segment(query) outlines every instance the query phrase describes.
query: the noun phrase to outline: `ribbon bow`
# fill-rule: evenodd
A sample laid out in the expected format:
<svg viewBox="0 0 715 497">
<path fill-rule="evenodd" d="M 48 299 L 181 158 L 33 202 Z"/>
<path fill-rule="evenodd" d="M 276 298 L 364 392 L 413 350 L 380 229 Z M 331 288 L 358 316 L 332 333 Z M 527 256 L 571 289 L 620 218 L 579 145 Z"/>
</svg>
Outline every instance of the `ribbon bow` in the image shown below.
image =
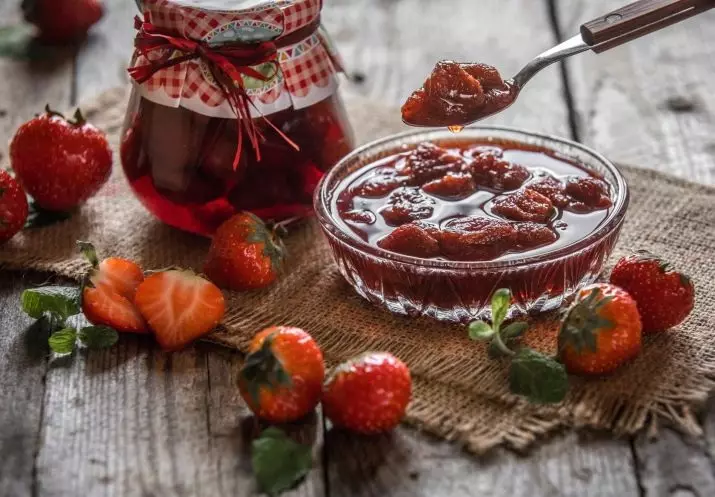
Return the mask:
<svg viewBox="0 0 715 497">
<path fill-rule="evenodd" d="M 243 82 L 244 75 L 263 81 L 271 80 L 279 70 L 276 44 L 270 41 L 249 44 L 241 43 L 230 43 L 218 45 L 211 45 L 204 41 L 197 41 L 172 35 L 162 31 L 150 22 L 146 16 L 144 21 L 135 16 L 135 27 L 138 31 L 135 41 L 135 47 L 138 54 L 144 56 L 150 63 L 133 67 L 128 70 L 131 77 L 139 84 L 144 83 L 160 70 L 191 60 L 200 59 L 205 62 L 212 75 L 239 121 L 237 145 L 237 149 L 232 168 L 237 169 L 243 145 L 242 127 L 255 151 L 257 160 L 260 161 L 259 138 L 264 138 L 256 127 L 250 114 L 250 106 L 257 109 L 247 94 Z M 300 148 L 265 117 L 260 115 L 295 151 Z M 264 63 L 271 63 L 275 69 L 268 77 L 252 67 Z M 154 52 L 162 54 L 153 60 L 148 56 Z"/>
</svg>

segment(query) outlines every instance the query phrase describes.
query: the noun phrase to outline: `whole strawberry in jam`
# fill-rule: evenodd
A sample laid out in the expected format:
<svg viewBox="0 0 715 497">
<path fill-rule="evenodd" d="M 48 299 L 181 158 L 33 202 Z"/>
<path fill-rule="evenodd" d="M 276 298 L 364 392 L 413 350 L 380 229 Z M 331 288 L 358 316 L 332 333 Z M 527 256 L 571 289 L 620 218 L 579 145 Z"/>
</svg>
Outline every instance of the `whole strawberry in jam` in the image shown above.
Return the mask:
<svg viewBox="0 0 715 497">
<path fill-rule="evenodd" d="M 6 170 L 0 170 L 0 243 L 7 241 L 11 238 L 24 227 L 28 214 L 28 205 L 25 193 L 15 179 Z"/>
<path fill-rule="evenodd" d="M 217 230 L 213 238 L 204 269 L 205 274 L 215 283 L 221 287 L 234 290 L 247 290 L 265 287 L 275 281 L 284 259 L 284 247 L 275 230 L 269 229 L 261 219 L 250 213 L 242 212 L 225 221 Z"/>
<path fill-rule="evenodd" d="M 568 372 L 575 374 L 595 375 L 610 373 L 637 355 L 641 348 L 642 325 L 635 300 L 624 290 L 616 286 L 603 283 L 587 286 L 580 291 L 573 305 L 567 312 L 559 334 L 559 349 L 560 357 Z"/>
<path fill-rule="evenodd" d="M 284 326 L 266 328 L 253 338 L 249 347 L 249 353 L 241 370 L 239 387 L 242 396 L 256 416 L 271 422 L 280 423 L 293 421 L 303 417 L 313 410 L 320 400 L 325 373 L 322 352 L 311 336 L 302 329 Z"/>
<path fill-rule="evenodd" d="M 610 279 L 611 283 L 620 287 L 627 291 L 636 301 L 643 325 L 643 332 L 648 333 L 662 332 L 677 325 L 686 319 L 694 307 L 694 286 L 689 277 L 675 270 L 666 262 L 660 258 L 645 251 L 640 251 L 632 255 L 620 259 L 613 270 Z"/>
<path fill-rule="evenodd" d="M 388 431 L 396 427 L 404 415 L 411 396 L 412 385 L 410 371 L 403 362 L 387 352 L 368 352 L 352 359 L 338 366 L 327 380 L 323 390 L 323 406 L 325 415 L 337 426 L 342 427 L 361 433 L 370 434 Z"/>
<path fill-rule="evenodd" d="M 100 20 L 103 15 L 103 6 L 98 0 L 23 0 L 22 7 L 25 18 L 28 22 L 35 25 L 39 30 L 41 39 L 53 43 L 66 43 L 83 38 L 91 27 Z"/>
<path fill-rule="evenodd" d="M 112 166 L 112 154 L 105 135 L 95 127 L 85 121 L 80 111 L 76 112 L 73 120 L 67 120 L 61 115 L 52 111 L 47 107 L 45 112 L 22 125 L 17 131 L 10 145 L 10 159 L 18 180 L 39 206 L 47 210 L 58 211 L 68 211 L 78 206 L 94 195 L 109 178 Z"/>
<path fill-rule="evenodd" d="M 381 248 L 386 250 L 416 257 L 429 258 L 438 256 L 440 253 L 439 243 L 436 237 L 437 233 L 436 227 L 429 227 L 428 225 L 418 222 L 413 222 L 403 225 L 397 228 L 385 237 L 378 241 L 377 245 Z"/>
</svg>

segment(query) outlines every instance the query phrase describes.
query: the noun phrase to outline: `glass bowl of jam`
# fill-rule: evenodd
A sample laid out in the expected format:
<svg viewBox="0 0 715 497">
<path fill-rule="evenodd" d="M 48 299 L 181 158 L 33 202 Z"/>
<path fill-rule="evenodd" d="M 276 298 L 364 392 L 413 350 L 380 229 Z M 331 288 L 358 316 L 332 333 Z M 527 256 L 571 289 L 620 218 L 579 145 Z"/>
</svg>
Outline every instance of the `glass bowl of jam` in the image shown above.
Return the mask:
<svg viewBox="0 0 715 497">
<path fill-rule="evenodd" d="M 476 126 L 455 134 L 446 130 L 416 131 L 388 137 L 365 145 L 343 158 L 322 180 L 315 194 L 315 210 L 340 272 L 362 297 L 374 304 L 401 315 L 432 317 L 443 321 L 462 322 L 490 317 L 489 302 L 495 289 L 510 288 L 514 299 L 508 316 L 545 312 L 558 308 L 581 287 L 596 280 L 615 245 L 627 210 L 629 197 L 626 182 L 616 167 L 600 154 L 575 142 L 511 128 Z"/>
</svg>

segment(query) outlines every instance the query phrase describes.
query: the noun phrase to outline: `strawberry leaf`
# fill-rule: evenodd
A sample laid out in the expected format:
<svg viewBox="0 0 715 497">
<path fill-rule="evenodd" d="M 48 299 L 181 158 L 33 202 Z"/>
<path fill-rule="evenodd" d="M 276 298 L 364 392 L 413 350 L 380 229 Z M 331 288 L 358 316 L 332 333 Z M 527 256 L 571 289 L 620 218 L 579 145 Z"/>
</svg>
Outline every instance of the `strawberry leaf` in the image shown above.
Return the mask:
<svg viewBox="0 0 715 497">
<path fill-rule="evenodd" d="M 259 490 L 271 496 L 279 495 L 283 491 L 293 488 L 309 471 L 312 466 L 312 458 L 311 447 L 299 444 L 291 439 L 281 430 L 272 426 L 263 431 L 259 437 L 252 442 L 252 464 L 254 473 L 258 482 Z"/>
<path fill-rule="evenodd" d="M 71 353 L 75 348 L 77 337 L 75 330 L 71 328 L 65 328 L 52 334 L 48 339 L 48 343 L 51 349 L 54 353 L 63 355 Z"/>
<path fill-rule="evenodd" d="M 69 317 L 80 313 L 80 302 L 81 294 L 78 287 L 48 286 L 25 290 L 21 296 L 21 303 L 23 311 L 31 317 L 38 319 L 46 315 L 63 322 Z"/>
<path fill-rule="evenodd" d="M 104 326 L 88 326 L 80 329 L 78 336 L 79 339 L 85 347 L 92 350 L 97 349 L 108 348 L 117 343 L 119 336 L 117 331 L 112 328 Z"/>
<path fill-rule="evenodd" d="M 536 403 L 557 403 L 563 400 L 568 389 L 568 378 L 564 366 L 555 360 L 536 351 L 528 348 L 521 348 L 512 359 L 509 374 L 510 389 L 512 393 L 526 397 L 530 401 Z"/>
<path fill-rule="evenodd" d="M 44 227 L 63 221 L 70 218 L 73 212 L 68 212 L 48 211 L 39 206 L 34 200 L 30 199 L 28 203 L 29 208 L 27 220 L 25 225 L 25 229 L 30 229 Z"/>
</svg>

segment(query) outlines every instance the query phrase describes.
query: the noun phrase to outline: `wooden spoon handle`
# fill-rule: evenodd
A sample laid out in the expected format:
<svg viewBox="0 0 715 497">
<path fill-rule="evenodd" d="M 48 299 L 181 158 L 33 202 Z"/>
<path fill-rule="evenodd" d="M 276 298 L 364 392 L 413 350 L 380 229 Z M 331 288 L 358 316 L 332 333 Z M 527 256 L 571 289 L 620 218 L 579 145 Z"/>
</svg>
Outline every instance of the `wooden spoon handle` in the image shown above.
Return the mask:
<svg viewBox="0 0 715 497">
<path fill-rule="evenodd" d="M 593 51 L 599 53 L 688 18 L 715 7 L 715 0 L 639 0 L 582 25 L 580 29 L 583 40 L 589 45 L 594 46 Z"/>
</svg>

